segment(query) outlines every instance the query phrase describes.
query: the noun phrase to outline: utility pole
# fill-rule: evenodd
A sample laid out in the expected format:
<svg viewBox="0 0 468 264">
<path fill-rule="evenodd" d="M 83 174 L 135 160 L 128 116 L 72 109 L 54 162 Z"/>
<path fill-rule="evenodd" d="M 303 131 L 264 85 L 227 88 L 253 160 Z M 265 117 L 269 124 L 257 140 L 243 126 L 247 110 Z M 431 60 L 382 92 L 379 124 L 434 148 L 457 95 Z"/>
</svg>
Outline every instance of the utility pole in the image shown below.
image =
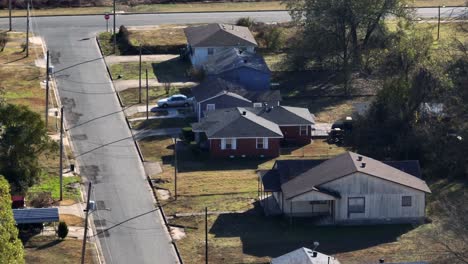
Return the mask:
<svg viewBox="0 0 468 264">
<path fill-rule="evenodd" d="M 142 99 L 142 94 L 141 96 L 142 90 L 141 80 L 142 70 L 142 46 L 140 43 L 139 48 L 139 102 L 141 105 Z"/>
<path fill-rule="evenodd" d="M 175 136 L 174 141 L 174 188 L 175 200 L 177 200 L 177 173 L 178 169 L 177 154 L 177 139 Z"/>
<path fill-rule="evenodd" d="M 49 50 L 47 50 L 46 56 L 46 99 L 45 106 L 46 104 L 45 115 L 45 125 L 47 129 L 48 127 L 48 121 L 49 103 L 49 73 L 50 75 L 49 68 Z"/>
<path fill-rule="evenodd" d="M 82 247 L 81 258 L 81 264 L 84 264 L 85 258 L 86 243 L 87 239 L 88 221 L 89 210 L 90 210 L 89 206 L 90 202 L 91 192 L 92 183 L 90 182 L 89 181 L 88 188 L 88 194 L 85 212 L 85 221 L 84 234 Z"/>
<path fill-rule="evenodd" d="M 438 20 L 437 35 L 437 40 L 439 40 L 440 36 L 440 23 L 441 11 L 441 7 L 439 4 L 438 9 Z"/>
<path fill-rule="evenodd" d="M 116 37 L 116 0 L 113 0 L 113 45 L 113 52 L 115 55 L 116 51 L 116 42 L 117 44 Z"/>
<path fill-rule="evenodd" d="M 60 164 L 59 168 L 60 184 L 60 201 L 62 201 L 63 195 L 63 144 L 64 122 L 63 106 L 62 105 L 60 112 L 61 110 L 61 116 L 60 114 L 61 119 L 60 128 Z"/>
<path fill-rule="evenodd" d="M 27 25 L 26 42 L 26 57 L 30 56 L 29 55 L 29 36 L 30 24 L 29 20 L 30 22 L 30 14 L 29 7 L 30 9 L 29 3 L 30 5 L 29 0 L 27 0 Z"/>
<path fill-rule="evenodd" d="M 146 120 L 150 119 L 149 118 L 149 94 L 148 77 L 148 69 L 146 69 Z"/>
<path fill-rule="evenodd" d="M 208 220 L 207 207 L 205 207 L 205 264 L 208 264 Z"/>
<path fill-rule="evenodd" d="M 9 4 L 8 2 L 9 6 L 9 31 L 12 31 L 12 0 L 9 0 Z"/>
</svg>

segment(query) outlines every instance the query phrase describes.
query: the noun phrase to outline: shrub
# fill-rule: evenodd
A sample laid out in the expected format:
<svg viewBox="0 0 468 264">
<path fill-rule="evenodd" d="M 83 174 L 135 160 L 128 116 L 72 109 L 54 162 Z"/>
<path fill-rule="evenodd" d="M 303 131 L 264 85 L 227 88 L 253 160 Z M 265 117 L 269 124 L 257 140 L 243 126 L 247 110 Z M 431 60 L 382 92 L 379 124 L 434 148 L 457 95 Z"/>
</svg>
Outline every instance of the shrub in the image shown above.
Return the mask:
<svg viewBox="0 0 468 264">
<path fill-rule="evenodd" d="M 191 127 L 184 127 L 182 130 L 182 135 L 183 139 L 187 142 L 190 142 L 195 140 L 195 136 L 194 132 L 193 132 Z"/>
<path fill-rule="evenodd" d="M 63 240 L 68 234 L 69 230 L 68 231 L 68 227 L 66 223 L 62 221 L 60 221 L 58 227 L 57 232 L 57 236 L 61 239 Z"/>
<path fill-rule="evenodd" d="M 7 42 L 7 36 L 6 32 L 0 32 L 0 52 L 2 52 L 3 51 L 5 46 Z"/>
<path fill-rule="evenodd" d="M 257 37 L 262 40 L 263 43 L 265 48 L 271 51 L 277 51 L 283 48 L 283 43 L 282 30 L 276 27 L 267 27 L 269 28 L 265 28 L 261 31 L 259 33 Z"/>
<path fill-rule="evenodd" d="M 249 17 L 241 17 L 243 18 L 239 18 L 236 22 L 237 27 L 238 26 L 242 26 L 250 28 L 254 25 L 254 22 L 255 24 L 254 20 Z"/>
<path fill-rule="evenodd" d="M 28 196 L 29 205 L 32 207 L 37 208 L 41 208 L 48 207 L 53 204 L 53 201 L 52 196 L 50 192 L 38 192 L 34 193 L 29 193 Z"/>
</svg>

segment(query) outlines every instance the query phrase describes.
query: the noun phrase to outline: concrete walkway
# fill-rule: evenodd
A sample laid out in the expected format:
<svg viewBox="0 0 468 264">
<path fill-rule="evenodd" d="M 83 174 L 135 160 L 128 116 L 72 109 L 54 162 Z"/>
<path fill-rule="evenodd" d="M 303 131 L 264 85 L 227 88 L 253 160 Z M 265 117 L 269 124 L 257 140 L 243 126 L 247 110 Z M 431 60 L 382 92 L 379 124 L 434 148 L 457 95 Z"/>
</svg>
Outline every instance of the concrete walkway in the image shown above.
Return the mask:
<svg viewBox="0 0 468 264">
<path fill-rule="evenodd" d="M 186 115 L 180 114 L 179 115 L 178 108 L 167 108 L 165 109 L 160 109 L 160 110 L 160 111 L 167 110 L 168 114 L 167 115 L 157 116 L 150 116 L 150 119 L 160 119 L 169 118 L 186 117 Z M 125 109 L 124 111 L 127 116 L 129 116 L 133 115 L 137 113 L 146 113 L 146 106 L 144 105 L 135 105 Z M 153 108 L 155 108 L 158 106 L 151 106 L 150 104 L 149 108 L 150 112 Z M 133 118 L 135 119 L 129 119 L 129 122 L 130 121 L 143 120 L 141 119 L 137 119 Z M 156 112 L 157 111 L 159 110 L 159 108 L 157 108 Z M 146 117 L 143 118 L 146 119 Z"/>
<path fill-rule="evenodd" d="M 105 56 L 106 63 L 110 65 L 111 64 L 130 62 L 139 62 L 139 57 L 138 55 L 132 56 L 119 56 L 111 55 L 106 57 Z M 160 55 L 142 55 L 142 62 L 161 62 L 173 59 L 179 57 L 179 55 L 167 54 L 164 54 Z"/>
<path fill-rule="evenodd" d="M 166 128 L 162 129 L 150 129 L 136 130 L 132 130 L 133 134 L 134 134 L 135 140 L 140 140 L 147 137 L 158 136 L 173 136 L 177 137 L 182 132 L 181 128 Z"/>
<path fill-rule="evenodd" d="M 117 92 L 118 92 L 131 88 L 135 88 L 139 87 L 139 80 L 135 79 L 137 80 L 114 80 L 114 87 Z M 174 82 L 170 83 L 172 87 L 176 86 L 179 87 L 190 86 L 194 86 L 198 84 L 199 83 L 193 82 Z M 161 83 L 156 79 L 149 79 L 147 84 L 151 87 L 159 86 L 163 87 L 165 83 Z M 145 85 L 145 80 L 142 80 L 142 85 Z"/>
<path fill-rule="evenodd" d="M 64 206 L 63 205 L 58 207 L 59 211 L 59 214 L 66 214 L 73 215 L 84 218 L 85 216 L 83 211 L 86 206 L 85 203 L 75 203 L 75 204 Z"/>
</svg>

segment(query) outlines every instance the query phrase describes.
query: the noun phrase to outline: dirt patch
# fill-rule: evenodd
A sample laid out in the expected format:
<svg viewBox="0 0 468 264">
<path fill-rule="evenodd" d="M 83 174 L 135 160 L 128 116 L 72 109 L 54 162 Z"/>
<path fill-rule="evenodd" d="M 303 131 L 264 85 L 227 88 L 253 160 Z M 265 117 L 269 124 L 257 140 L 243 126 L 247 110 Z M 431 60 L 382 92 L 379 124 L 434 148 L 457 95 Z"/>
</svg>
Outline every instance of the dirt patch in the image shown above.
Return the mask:
<svg viewBox="0 0 468 264">
<path fill-rule="evenodd" d="M 176 227 L 170 227 L 170 230 L 171 236 L 174 240 L 178 240 L 182 239 L 187 236 L 186 235 L 184 228 Z"/>
<path fill-rule="evenodd" d="M 78 203 L 74 200 L 70 199 L 66 199 L 59 202 L 60 207 L 61 206 L 68 206 Z"/>
<path fill-rule="evenodd" d="M 69 226 L 82 227 L 84 227 L 84 218 L 69 214 L 60 214 L 59 219 L 64 222 Z"/>
<path fill-rule="evenodd" d="M 157 191 L 158 195 L 161 200 L 168 200 L 171 196 L 170 197 L 170 192 L 167 190 L 162 189 L 158 189 Z"/>
</svg>

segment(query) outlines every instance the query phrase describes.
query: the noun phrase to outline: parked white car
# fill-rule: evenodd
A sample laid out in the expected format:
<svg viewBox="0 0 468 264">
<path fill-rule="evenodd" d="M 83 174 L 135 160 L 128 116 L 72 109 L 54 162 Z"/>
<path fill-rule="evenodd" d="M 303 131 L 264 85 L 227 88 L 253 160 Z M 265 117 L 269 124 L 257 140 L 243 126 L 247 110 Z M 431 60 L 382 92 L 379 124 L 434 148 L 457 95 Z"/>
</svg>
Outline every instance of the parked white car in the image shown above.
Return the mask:
<svg viewBox="0 0 468 264">
<path fill-rule="evenodd" d="M 162 108 L 173 107 L 187 107 L 191 105 L 193 100 L 184 95 L 180 94 L 175 94 L 177 95 L 172 95 L 171 97 L 165 98 L 158 100 L 157 105 L 157 106 Z"/>
</svg>

